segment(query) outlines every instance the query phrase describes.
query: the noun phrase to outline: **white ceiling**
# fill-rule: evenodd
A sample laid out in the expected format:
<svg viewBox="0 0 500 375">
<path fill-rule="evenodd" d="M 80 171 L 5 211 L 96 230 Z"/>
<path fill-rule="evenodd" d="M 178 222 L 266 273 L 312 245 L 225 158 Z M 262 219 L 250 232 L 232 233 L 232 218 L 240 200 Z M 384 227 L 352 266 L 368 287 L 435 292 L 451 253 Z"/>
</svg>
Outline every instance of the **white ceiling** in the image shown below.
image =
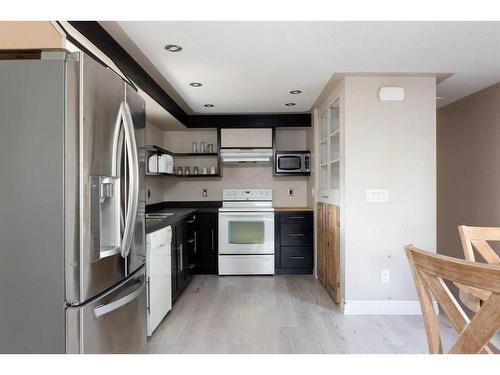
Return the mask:
<svg viewBox="0 0 500 375">
<path fill-rule="evenodd" d="M 455 73 L 451 77 L 439 83 L 436 94 L 444 98 L 437 103 L 442 106 L 500 81 L 500 22 L 276 22 L 154 21 L 126 21 L 117 23 L 188 105 L 193 113 L 280 113 L 308 111 L 334 73 Z M 165 44 L 178 44 L 184 49 L 178 53 L 166 52 Z M 196 88 L 189 86 L 189 82 L 202 82 L 204 87 Z M 291 89 L 300 89 L 303 93 L 299 95 L 288 94 Z M 286 102 L 297 102 L 295 107 L 285 107 Z M 215 108 L 204 108 L 205 103 L 215 104 Z"/>
</svg>

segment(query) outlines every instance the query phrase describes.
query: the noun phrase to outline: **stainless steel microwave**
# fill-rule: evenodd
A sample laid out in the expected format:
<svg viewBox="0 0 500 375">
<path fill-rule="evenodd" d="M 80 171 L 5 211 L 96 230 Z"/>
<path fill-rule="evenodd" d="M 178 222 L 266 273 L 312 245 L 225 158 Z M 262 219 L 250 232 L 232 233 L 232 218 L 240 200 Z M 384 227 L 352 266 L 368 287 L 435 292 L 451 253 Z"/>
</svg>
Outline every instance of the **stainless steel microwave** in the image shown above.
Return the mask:
<svg viewBox="0 0 500 375">
<path fill-rule="evenodd" d="M 311 169 L 311 156 L 310 151 L 276 151 L 274 161 L 274 174 L 277 175 L 294 175 L 292 174 L 310 175 Z"/>
</svg>

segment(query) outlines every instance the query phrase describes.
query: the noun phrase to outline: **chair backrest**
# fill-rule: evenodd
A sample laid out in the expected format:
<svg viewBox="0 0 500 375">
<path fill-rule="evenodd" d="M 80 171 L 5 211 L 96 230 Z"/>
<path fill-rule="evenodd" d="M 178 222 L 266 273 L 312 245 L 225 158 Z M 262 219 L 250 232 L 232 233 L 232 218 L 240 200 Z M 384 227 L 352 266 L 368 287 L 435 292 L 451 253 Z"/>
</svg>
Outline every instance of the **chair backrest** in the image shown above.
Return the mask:
<svg viewBox="0 0 500 375">
<path fill-rule="evenodd" d="M 474 250 L 475 249 L 488 264 L 500 264 L 500 258 L 488 243 L 488 241 L 500 241 L 500 227 L 475 227 L 462 225 L 458 227 L 460 237 L 464 253 L 465 259 L 472 262 L 476 261 Z M 459 286 L 459 293 L 460 299 L 464 305 L 474 312 L 476 312 L 480 309 L 481 303 L 481 299 L 467 292 Z"/>
<path fill-rule="evenodd" d="M 459 333 L 459 337 L 449 353 L 498 353 L 498 349 L 493 346 L 490 341 L 500 327 L 500 265 L 482 264 L 435 254 L 421 250 L 409 244 L 405 249 L 413 274 L 419 300 L 422 309 L 430 353 L 443 353 L 438 320 L 433 307 L 432 295 L 436 299 L 441 308 L 450 320 L 455 330 Z M 479 290 L 485 302 L 475 316 L 470 320 L 446 285 L 445 280 L 461 284 L 474 290 Z"/>
</svg>

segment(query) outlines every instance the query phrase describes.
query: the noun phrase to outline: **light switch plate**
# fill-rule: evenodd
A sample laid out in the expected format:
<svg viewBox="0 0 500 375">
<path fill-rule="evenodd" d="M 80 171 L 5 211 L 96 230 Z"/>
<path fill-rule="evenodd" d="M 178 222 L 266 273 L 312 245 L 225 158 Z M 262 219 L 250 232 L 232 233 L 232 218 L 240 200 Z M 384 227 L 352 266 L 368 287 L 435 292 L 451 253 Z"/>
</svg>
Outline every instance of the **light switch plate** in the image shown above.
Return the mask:
<svg viewBox="0 0 500 375">
<path fill-rule="evenodd" d="M 382 284 L 386 284 L 390 282 L 390 271 L 386 269 L 381 271 L 381 282 Z"/>
<path fill-rule="evenodd" d="M 367 190 L 366 191 L 366 202 L 387 202 L 389 199 L 389 194 L 387 189 L 369 189 Z"/>
</svg>

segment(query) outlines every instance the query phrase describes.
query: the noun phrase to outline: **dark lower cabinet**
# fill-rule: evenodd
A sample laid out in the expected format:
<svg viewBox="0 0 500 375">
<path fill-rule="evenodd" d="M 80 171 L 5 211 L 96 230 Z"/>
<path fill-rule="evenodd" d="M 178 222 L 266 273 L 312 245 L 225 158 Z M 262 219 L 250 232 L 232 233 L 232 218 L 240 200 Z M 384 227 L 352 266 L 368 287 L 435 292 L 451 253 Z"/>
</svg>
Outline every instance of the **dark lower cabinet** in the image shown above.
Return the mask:
<svg viewBox="0 0 500 375">
<path fill-rule="evenodd" d="M 196 228 L 196 244 L 193 255 L 193 265 L 192 274 L 218 274 L 218 211 L 201 211 L 197 213 Z"/>
<path fill-rule="evenodd" d="M 195 244 L 195 231 L 196 215 L 193 214 L 189 217 L 172 225 L 172 247 L 171 251 L 172 269 L 172 303 L 176 300 L 189 283 L 191 276 L 190 268 L 194 267 L 192 263 L 192 255 Z"/>
<path fill-rule="evenodd" d="M 300 211 L 275 212 L 275 274 L 312 274 L 314 265 L 313 246 L 313 211 Z"/>
</svg>

